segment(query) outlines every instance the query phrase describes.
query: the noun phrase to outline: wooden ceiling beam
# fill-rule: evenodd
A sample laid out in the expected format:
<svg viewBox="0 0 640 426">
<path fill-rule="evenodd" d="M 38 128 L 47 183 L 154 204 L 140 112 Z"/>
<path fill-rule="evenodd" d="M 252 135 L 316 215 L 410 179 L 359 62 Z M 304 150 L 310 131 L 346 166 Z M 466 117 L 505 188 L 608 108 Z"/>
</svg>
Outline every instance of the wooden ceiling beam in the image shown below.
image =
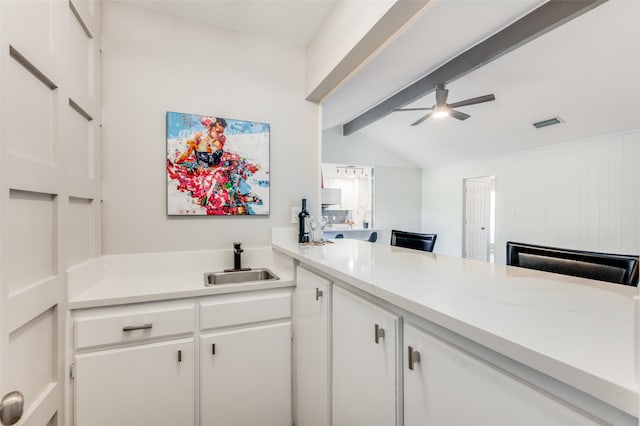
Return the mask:
<svg viewBox="0 0 640 426">
<path fill-rule="evenodd" d="M 435 85 L 443 83 L 447 84 L 488 63 L 530 41 L 552 30 L 606 2 L 608 0 L 550 0 L 497 33 L 459 55 L 440 67 L 343 125 L 343 135 L 348 136 L 391 113 L 396 109 L 402 108 L 435 90 Z"/>
</svg>

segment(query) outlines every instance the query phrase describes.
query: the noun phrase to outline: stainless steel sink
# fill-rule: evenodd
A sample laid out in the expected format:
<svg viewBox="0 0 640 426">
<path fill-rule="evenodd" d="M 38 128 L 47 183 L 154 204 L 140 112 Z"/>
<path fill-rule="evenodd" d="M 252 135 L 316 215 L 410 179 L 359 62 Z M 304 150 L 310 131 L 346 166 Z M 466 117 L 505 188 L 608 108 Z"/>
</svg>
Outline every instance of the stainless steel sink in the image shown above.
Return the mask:
<svg viewBox="0 0 640 426">
<path fill-rule="evenodd" d="M 205 273 L 204 276 L 205 285 L 208 286 L 214 285 L 229 284 L 243 283 L 259 281 L 270 281 L 280 279 L 272 272 L 265 268 L 259 268 L 255 269 L 238 271 L 224 271 Z"/>
</svg>

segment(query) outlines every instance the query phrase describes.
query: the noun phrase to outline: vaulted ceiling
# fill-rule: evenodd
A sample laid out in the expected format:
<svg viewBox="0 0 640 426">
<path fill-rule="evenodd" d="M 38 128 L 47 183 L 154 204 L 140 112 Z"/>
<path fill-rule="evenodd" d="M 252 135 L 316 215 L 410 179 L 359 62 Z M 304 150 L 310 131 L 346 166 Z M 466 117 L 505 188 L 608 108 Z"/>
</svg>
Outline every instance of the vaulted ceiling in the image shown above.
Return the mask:
<svg viewBox="0 0 640 426">
<path fill-rule="evenodd" d="M 113 0 L 150 11 L 170 15 L 174 17 L 245 34 L 273 39 L 283 43 L 304 47 L 311 39 L 335 3 L 333 0 L 182 0 Z"/>
<path fill-rule="evenodd" d="M 497 101 L 459 108 L 472 117 L 462 122 L 451 118 L 430 119 L 415 127 L 409 126 L 425 112 L 395 112 L 357 132 L 359 136 L 399 154 L 417 166 L 426 167 L 535 148 L 551 144 L 640 128 L 640 116 L 635 112 L 640 94 L 640 48 L 637 43 L 640 37 L 640 2 L 614 0 L 605 3 L 513 51 L 449 84 L 449 102 L 494 93 Z M 497 1 L 437 1 L 407 30 L 325 101 L 323 109 L 325 128 L 342 125 L 360 114 L 539 5 L 540 1 L 505 2 Z M 532 123 L 559 115 L 564 123 L 541 129 L 533 128 Z M 432 92 L 406 107 L 431 107 L 436 101 Z"/>
<path fill-rule="evenodd" d="M 356 132 L 358 139 L 366 138 L 372 145 L 392 152 L 418 167 L 426 167 L 535 148 L 552 144 L 640 128 L 640 115 L 636 112 L 640 89 L 640 24 L 640 1 L 611 0 L 472 72 L 448 84 L 450 102 L 492 93 L 496 95 L 496 101 L 459 108 L 472 116 L 463 122 L 450 118 L 430 119 L 415 127 L 409 125 L 425 114 L 421 112 L 395 112 Z M 499 1 L 493 0 L 432 0 L 417 19 L 323 101 L 323 125 L 325 129 L 341 126 L 544 3 L 544 0 Z M 336 1 L 294 0 L 116 0 L 138 7 L 230 30 L 303 46 L 310 40 Z M 564 123 L 536 130 L 531 123 L 559 116 Z M 436 102 L 433 92 L 406 107 L 430 107 Z"/>
</svg>

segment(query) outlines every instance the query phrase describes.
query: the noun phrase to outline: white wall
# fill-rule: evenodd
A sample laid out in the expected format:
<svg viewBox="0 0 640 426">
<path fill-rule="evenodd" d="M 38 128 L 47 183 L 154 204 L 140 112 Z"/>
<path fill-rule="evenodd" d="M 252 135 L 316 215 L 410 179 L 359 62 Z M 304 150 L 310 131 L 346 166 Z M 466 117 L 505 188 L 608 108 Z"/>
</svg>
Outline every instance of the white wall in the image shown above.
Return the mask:
<svg viewBox="0 0 640 426">
<path fill-rule="evenodd" d="M 383 147 L 369 136 L 362 133 L 356 133 L 346 137 L 342 135 L 342 130 L 341 126 L 331 128 L 327 129 L 322 132 L 322 162 L 329 163 L 375 166 L 418 168 L 417 163 L 413 162 L 409 157 L 403 157 Z"/>
<path fill-rule="evenodd" d="M 422 170 L 414 168 L 388 167 L 376 167 L 374 171 L 375 181 L 374 186 L 375 196 L 374 200 L 375 210 L 375 227 L 389 231 L 393 229 L 408 231 L 421 232 L 422 186 Z M 390 243 L 390 233 L 378 236 L 383 242 Z"/>
<path fill-rule="evenodd" d="M 378 142 L 358 132 L 345 138 L 341 132 L 341 126 L 322 131 L 322 162 L 327 163 L 352 164 L 374 167 L 374 225 L 376 229 L 385 229 L 389 232 L 379 234 L 379 241 L 389 242 L 391 229 L 396 229 L 421 232 L 422 184 L 422 169 L 418 168 L 410 159 L 404 158 L 381 147 Z"/>
<path fill-rule="evenodd" d="M 640 130 L 567 143 L 541 149 L 426 170 L 423 177 L 423 228 L 439 234 L 435 252 L 457 256 L 461 256 L 462 238 L 462 179 L 469 177 L 496 175 L 496 263 L 505 263 L 505 245 L 507 240 L 562 247 L 605 252 L 639 254 L 639 239 L 640 169 L 637 164 L 640 157 Z"/>
<path fill-rule="evenodd" d="M 305 100 L 304 50 L 253 37 L 170 18 L 113 2 L 105 2 L 103 26 L 103 116 L 104 162 L 103 249 L 105 254 L 202 249 L 228 248 L 234 240 L 249 246 L 269 245 L 271 226 L 289 226 L 291 206 L 300 204 L 301 197 L 307 197 L 311 213 L 319 212 L 320 172 L 319 107 Z M 270 163 L 271 177 L 270 217 L 166 217 L 166 162 L 165 115 L 167 111 L 203 114 L 271 123 Z"/>
</svg>

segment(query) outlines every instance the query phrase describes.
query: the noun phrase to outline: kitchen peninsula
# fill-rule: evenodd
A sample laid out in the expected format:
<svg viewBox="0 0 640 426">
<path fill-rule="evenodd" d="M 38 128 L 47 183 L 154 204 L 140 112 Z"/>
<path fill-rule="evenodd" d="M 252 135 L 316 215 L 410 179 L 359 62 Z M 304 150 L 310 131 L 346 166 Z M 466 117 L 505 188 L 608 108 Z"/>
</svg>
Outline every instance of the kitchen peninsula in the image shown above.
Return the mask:
<svg viewBox="0 0 640 426">
<path fill-rule="evenodd" d="M 333 317 L 326 329 L 329 357 L 334 358 L 324 368 L 333 379 L 327 378 L 325 384 L 334 398 L 329 414 L 337 424 L 355 414 L 340 401 L 345 395 L 336 385 L 344 382 L 341 376 L 366 363 L 362 348 L 357 352 L 357 364 L 341 359 L 341 353 L 349 352 L 348 343 L 358 337 L 353 333 L 343 341 L 341 329 L 356 319 L 342 323 L 338 316 L 344 306 L 371 307 L 375 312 L 382 311 L 394 318 L 378 338 L 382 323 L 375 322 L 375 344 L 390 341 L 394 345 L 385 357 L 395 356 L 397 369 L 384 367 L 392 372 L 389 397 L 396 400 L 391 406 L 375 399 L 370 377 L 375 369 L 370 367 L 364 383 L 347 383 L 361 398 L 370 399 L 367 405 L 394 413 L 377 413 L 381 418 L 387 414 L 409 426 L 417 412 L 423 420 L 432 414 L 420 411 L 444 406 L 451 424 L 461 424 L 460 416 L 468 415 L 479 424 L 498 424 L 485 421 L 508 421 L 520 414 L 520 424 L 536 424 L 536 418 L 548 424 L 637 424 L 638 410 L 637 354 L 635 348 L 638 331 L 634 322 L 634 296 L 638 295 L 637 288 L 452 257 L 347 239 L 319 247 L 298 246 L 290 229 L 274 229 L 272 243 L 274 250 L 290 258 L 296 267 L 296 303 L 304 292 L 306 283 L 315 289 L 315 301 L 333 296 L 332 304 L 325 308 Z M 415 381 L 411 375 L 423 365 L 422 373 L 445 376 L 417 384 L 427 394 L 416 396 L 411 387 Z M 464 371 L 435 371 L 451 359 L 465 360 L 453 367 L 474 366 Z M 304 417 L 305 385 L 298 380 L 298 417 Z M 299 302 L 294 309 L 294 325 L 297 317 L 309 321 Z M 428 346 L 411 344 L 416 334 L 425 334 Z M 297 358 L 303 361 L 305 348 L 297 347 Z M 480 370 L 491 371 L 481 379 L 477 375 Z M 437 364 L 438 347 L 444 355 Z M 429 398 L 438 398 L 438 404 L 429 402 Z M 442 422 L 448 419 L 442 416 L 434 419 Z M 373 322 L 370 336 L 373 343 Z"/>
</svg>

